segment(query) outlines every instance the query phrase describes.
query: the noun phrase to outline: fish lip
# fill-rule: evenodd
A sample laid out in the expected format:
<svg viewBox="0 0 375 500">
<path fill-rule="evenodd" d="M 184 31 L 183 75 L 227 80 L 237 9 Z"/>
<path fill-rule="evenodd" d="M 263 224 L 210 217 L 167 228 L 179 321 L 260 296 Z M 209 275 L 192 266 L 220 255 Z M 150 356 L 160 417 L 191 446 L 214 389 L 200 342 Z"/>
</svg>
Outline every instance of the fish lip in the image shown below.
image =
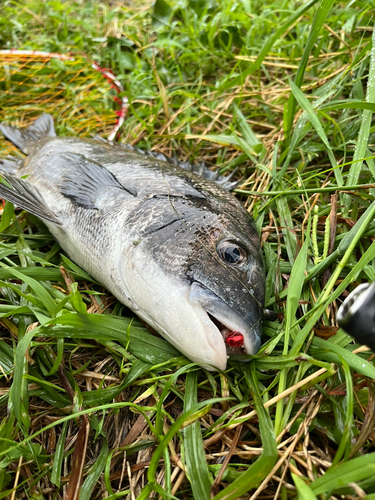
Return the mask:
<svg viewBox="0 0 375 500">
<path fill-rule="evenodd" d="M 241 354 L 245 355 L 252 354 L 256 354 L 260 346 L 260 318 L 251 325 L 238 313 L 213 292 L 203 285 L 195 281 L 191 286 L 189 297 L 189 302 L 193 305 L 198 305 L 207 315 L 220 334 L 228 354 Z M 242 346 L 238 348 L 231 348 L 225 342 L 225 337 L 223 333 L 223 329 L 220 329 L 217 322 L 230 331 L 237 331 L 243 334 L 244 338 L 244 342 Z M 248 359 L 244 359 L 246 362 Z"/>
</svg>

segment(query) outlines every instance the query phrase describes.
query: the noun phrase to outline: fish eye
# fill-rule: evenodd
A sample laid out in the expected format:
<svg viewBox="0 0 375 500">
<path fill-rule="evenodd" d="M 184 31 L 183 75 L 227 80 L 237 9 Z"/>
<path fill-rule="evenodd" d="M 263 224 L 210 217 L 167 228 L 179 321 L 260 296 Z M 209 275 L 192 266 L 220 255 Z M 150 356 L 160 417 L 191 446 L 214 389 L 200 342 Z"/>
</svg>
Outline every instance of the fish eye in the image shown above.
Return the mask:
<svg viewBox="0 0 375 500">
<path fill-rule="evenodd" d="M 218 244 L 217 249 L 219 256 L 227 263 L 235 266 L 241 264 L 245 260 L 247 256 L 245 250 L 236 243 L 229 241 L 223 241 Z"/>
</svg>

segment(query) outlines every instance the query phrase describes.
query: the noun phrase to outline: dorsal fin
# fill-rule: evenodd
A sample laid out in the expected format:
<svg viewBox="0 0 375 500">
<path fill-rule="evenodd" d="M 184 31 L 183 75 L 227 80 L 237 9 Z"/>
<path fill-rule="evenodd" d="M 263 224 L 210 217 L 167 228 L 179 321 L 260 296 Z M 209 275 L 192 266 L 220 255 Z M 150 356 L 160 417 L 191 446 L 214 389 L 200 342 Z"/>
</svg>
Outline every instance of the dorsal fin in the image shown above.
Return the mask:
<svg viewBox="0 0 375 500">
<path fill-rule="evenodd" d="M 4 123 L 0 124 L 0 129 L 4 136 L 8 139 L 24 153 L 28 155 L 28 144 L 35 142 L 45 137 L 56 137 L 52 115 L 48 114 L 44 114 L 36 119 L 34 123 L 25 129 L 22 130 Z"/>
<path fill-rule="evenodd" d="M 231 179 L 235 173 L 236 169 L 226 176 L 220 175 L 218 170 L 212 171 L 208 169 L 204 162 L 201 162 L 196 164 L 185 161 L 178 160 L 176 157 L 169 157 L 161 153 L 153 151 L 146 151 L 128 144 L 116 144 L 119 146 L 139 154 L 151 157 L 161 161 L 165 161 L 173 166 L 177 166 L 187 171 L 192 172 L 204 178 L 204 179 L 212 181 L 228 191 L 235 189 L 243 181 L 231 181 Z M 103 141 L 102 137 L 96 136 L 94 137 Z M 111 142 L 104 139 L 105 142 L 112 144 Z"/>
</svg>

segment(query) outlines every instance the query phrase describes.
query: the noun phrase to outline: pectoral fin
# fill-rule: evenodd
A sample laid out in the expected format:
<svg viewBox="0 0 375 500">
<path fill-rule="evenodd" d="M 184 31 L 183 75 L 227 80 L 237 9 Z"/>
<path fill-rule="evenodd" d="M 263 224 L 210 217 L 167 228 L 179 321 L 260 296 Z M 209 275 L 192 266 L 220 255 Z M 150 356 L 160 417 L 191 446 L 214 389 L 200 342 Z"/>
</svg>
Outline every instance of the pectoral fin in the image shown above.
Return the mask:
<svg viewBox="0 0 375 500">
<path fill-rule="evenodd" d="M 96 209 L 100 208 L 99 203 L 100 197 L 107 193 L 109 188 L 120 189 L 133 197 L 138 195 L 135 189 L 125 187 L 117 180 L 115 176 L 100 164 L 86 158 L 80 154 L 72 153 L 65 153 L 58 156 L 60 163 L 67 162 L 67 174 L 62 180 L 59 187 L 62 194 L 66 197 L 70 199 L 79 206 L 88 209 Z"/>
<path fill-rule="evenodd" d="M 8 183 L 12 186 L 11 188 L 1 183 L 0 186 L 0 196 L 19 207 L 44 220 L 59 226 L 63 224 L 59 218 L 47 205 L 43 197 L 36 188 L 25 180 L 16 177 L 9 173 L 2 175 Z"/>
</svg>

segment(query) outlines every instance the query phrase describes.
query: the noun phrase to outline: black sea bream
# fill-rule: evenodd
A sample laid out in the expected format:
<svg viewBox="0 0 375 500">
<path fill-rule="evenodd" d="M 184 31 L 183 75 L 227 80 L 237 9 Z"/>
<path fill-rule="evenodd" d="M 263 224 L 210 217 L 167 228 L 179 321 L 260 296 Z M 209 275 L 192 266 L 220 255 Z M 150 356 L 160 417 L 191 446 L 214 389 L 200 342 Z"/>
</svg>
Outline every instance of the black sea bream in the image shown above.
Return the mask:
<svg viewBox="0 0 375 500">
<path fill-rule="evenodd" d="M 123 303 L 190 359 L 209 369 L 225 370 L 229 353 L 255 354 L 259 350 L 264 297 L 264 278 L 259 238 L 249 214 L 228 191 L 208 178 L 213 173 L 184 163 L 179 167 L 162 155 L 143 154 L 138 150 L 96 139 L 82 139 L 71 137 L 56 137 L 52 117 L 45 113 L 28 128 L 22 130 L 3 124 L 0 128 L 4 135 L 29 156 L 24 159 L 8 158 L 0 162 L 0 173 L 13 188 L 0 184 L 0 196 L 41 218 L 67 254 Z M 202 170 L 203 177 L 190 170 Z"/>
</svg>

